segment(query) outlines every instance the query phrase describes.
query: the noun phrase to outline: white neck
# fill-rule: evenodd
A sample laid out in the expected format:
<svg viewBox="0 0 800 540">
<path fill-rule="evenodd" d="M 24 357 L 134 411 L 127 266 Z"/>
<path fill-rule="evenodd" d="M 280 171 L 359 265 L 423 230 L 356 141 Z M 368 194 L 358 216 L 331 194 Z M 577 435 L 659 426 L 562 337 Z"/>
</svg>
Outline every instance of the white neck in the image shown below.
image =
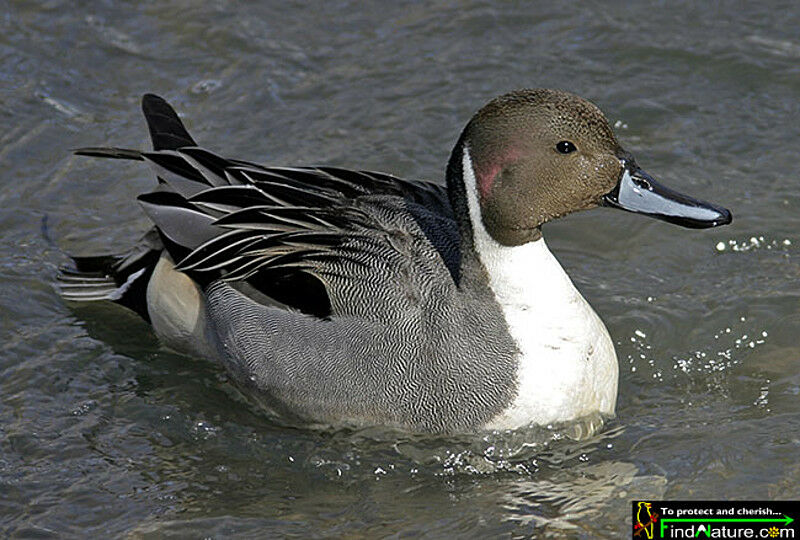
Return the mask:
<svg viewBox="0 0 800 540">
<path fill-rule="evenodd" d="M 483 224 L 473 167 L 468 149 L 465 145 L 463 156 L 463 177 L 466 187 L 467 202 L 473 230 L 474 246 L 480 260 L 488 274 L 491 286 L 500 304 L 504 306 L 529 307 L 544 307 L 549 303 L 551 308 L 559 309 L 563 305 L 565 300 L 571 301 L 580 296 L 569 277 L 547 247 L 543 238 L 517 246 L 503 246 L 491 237 Z"/>
<path fill-rule="evenodd" d="M 519 349 L 518 396 L 512 408 L 496 418 L 492 427 L 512 428 L 531 423 L 545 424 L 556 421 L 569 420 L 595 412 L 612 413 L 616 398 L 617 374 L 616 355 L 604 325 L 575 287 L 569 277 L 547 247 L 543 238 L 518 246 L 502 246 L 491 237 L 483 224 L 475 176 L 467 145 L 463 150 L 462 173 L 473 232 L 474 248 L 488 275 L 489 284 L 502 310 L 511 335 Z"/>
</svg>

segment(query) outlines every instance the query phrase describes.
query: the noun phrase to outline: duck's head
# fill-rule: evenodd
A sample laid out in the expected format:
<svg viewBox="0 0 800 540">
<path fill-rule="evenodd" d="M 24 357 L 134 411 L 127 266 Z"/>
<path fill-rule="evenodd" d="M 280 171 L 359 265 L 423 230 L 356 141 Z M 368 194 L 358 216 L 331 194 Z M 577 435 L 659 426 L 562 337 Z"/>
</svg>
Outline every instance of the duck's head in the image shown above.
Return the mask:
<svg viewBox="0 0 800 540">
<path fill-rule="evenodd" d="M 462 134 L 463 166 L 471 166 L 471 171 L 461 170 L 467 197 L 477 198 L 481 220 L 486 230 L 495 241 L 506 246 L 520 245 L 539 238 L 541 224 L 576 211 L 605 206 L 642 214 L 690 228 L 705 228 L 730 223 L 733 217 L 727 209 L 679 193 L 660 184 L 638 167 L 632 155 L 621 147 L 603 113 L 593 104 L 577 96 L 557 90 L 533 89 L 517 91 L 495 98 L 474 115 Z"/>
</svg>

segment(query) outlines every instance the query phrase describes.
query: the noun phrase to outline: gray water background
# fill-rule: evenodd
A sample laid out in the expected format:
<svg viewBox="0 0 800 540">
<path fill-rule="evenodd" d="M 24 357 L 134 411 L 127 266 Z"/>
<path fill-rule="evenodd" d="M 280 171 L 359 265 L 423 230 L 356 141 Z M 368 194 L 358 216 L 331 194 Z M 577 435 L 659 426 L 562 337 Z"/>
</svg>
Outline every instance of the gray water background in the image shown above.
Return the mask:
<svg viewBox="0 0 800 540">
<path fill-rule="evenodd" d="M 317 2 L 98 2 L 1 0 L 0 10 L 0 535 L 37 538 L 74 537 L 448 537 L 530 536 L 617 538 L 629 533 L 630 500 L 635 498 L 800 499 L 800 104 L 800 3 L 617 2 Z M 52 286 L 63 254 L 43 238 L 42 220 L 56 244 L 69 252 L 96 253 L 123 249 L 149 225 L 133 199 L 154 184 L 151 176 L 138 165 L 73 157 L 70 148 L 104 144 L 148 148 L 139 102 L 143 92 L 161 93 L 177 107 L 198 142 L 224 155 L 279 165 L 325 164 L 390 171 L 398 175 L 440 180 L 453 142 L 474 110 L 499 93 L 530 86 L 558 87 L 586 96 L 605 110 L 622 142 L 650 173 L 673 188 L 731 207 L 736 218 L 730 227 L 697 232 L 608 209 L 581 213 L 545 227 L 548 244 L 606 323 L 617 347 L 621 371 L 618 415 L 601 433 L 579 443 L 560 430 L 532 430 L 470 438 L 419 437 L 377 430 L 320 432 L 281 426 L 240 395 L 218 367 L 162 350 L 146 325 L 116 306 L 68 307 Z"/>
</svg>

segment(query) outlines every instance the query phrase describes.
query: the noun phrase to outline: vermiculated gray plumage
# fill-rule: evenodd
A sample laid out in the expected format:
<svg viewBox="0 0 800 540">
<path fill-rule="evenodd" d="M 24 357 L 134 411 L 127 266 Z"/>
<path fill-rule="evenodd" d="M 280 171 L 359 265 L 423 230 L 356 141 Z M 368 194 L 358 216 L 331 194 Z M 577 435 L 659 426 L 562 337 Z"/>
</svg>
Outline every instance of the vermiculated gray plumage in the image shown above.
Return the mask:
<svg viewBox="0 0 800 540">
<path fill-rule="evenodd" d="M 79 150 L 78 154 L 147 161 L 158 176 L 159 188 L 138 198 L 176 267 L 202 286 L 217 357 L 239 382 L 270 407 L 285 414 L 321 422 L 381 423 L 428 431 L 463 431 L 478 428 L 506 408 L 515 396 L 516 347 L 506 328 L 500 308 L 479 271 L 467 292 L 458 285 L 462 269 L 461 239 L 445 188 L 428 182 L 401 180 L 385 174 L 328 167 L 308 168 L 269 167 L 226 159 L 196 146 L 180 147 L 176 142 L 192 141 L 168 105 L 149 95 L 144 108 L 157 151 L 94 148 Z"/>
</svg>

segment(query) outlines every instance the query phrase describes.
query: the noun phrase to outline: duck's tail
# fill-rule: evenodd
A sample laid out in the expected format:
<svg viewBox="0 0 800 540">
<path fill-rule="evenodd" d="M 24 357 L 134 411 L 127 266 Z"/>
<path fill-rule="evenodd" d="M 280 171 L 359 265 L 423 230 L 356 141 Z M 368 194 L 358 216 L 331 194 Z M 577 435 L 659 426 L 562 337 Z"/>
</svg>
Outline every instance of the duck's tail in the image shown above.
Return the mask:
<svg viewBox="0 0 800 540">
<path fill-rule="evenodd" d="M 146 300 L 147 285 L 163 249 L 157 230 L 152 229 L 128 252 L 121 254 L 94 256 L 71 256 L 72 264 L 60 267 L 57 279 L 61 294 L 65 300 L 80 302 L 106 300 L 115 302 L 131 309 L 148 321 L 150 320 Z"/>
<path fill-rule="evenodd" d="M 146 297 L 147 285 L 164 247 L 157 229 L 153 228 L 131 249 L 125 253 L 96 256 L 71 256 L 72 264 L 61 267 L 57 279 L 62 296 L 67 300 L 79 302 L 105 300 L 113 301 L 131 309 L 149 321 Z M 142 101 L 142 109 L 147 122 L 154 150 L 172 150 L 196 144 L 173 109 L 164 99 L 152 94 L 146 94 Z M 144 161 L 143 152 L 130 149 L 105 147 L 75 149 L 77 155 L 106 158 Z"/>
<path fill-rule="evenodd" d="M 154 150 L 173 150 L 188 146 L 196 146 L 196 142 L 191 137 L 175 111 L 164 99 L 153 94 L 144 94 L 142 101 L 142 110 L 147 123 Z M 108 147 L 85 147 L 74 150 L 74 154 L 84 156 L 117 159 L 144 161 L 143 151 L 122 148 Z"/>
</svg>

